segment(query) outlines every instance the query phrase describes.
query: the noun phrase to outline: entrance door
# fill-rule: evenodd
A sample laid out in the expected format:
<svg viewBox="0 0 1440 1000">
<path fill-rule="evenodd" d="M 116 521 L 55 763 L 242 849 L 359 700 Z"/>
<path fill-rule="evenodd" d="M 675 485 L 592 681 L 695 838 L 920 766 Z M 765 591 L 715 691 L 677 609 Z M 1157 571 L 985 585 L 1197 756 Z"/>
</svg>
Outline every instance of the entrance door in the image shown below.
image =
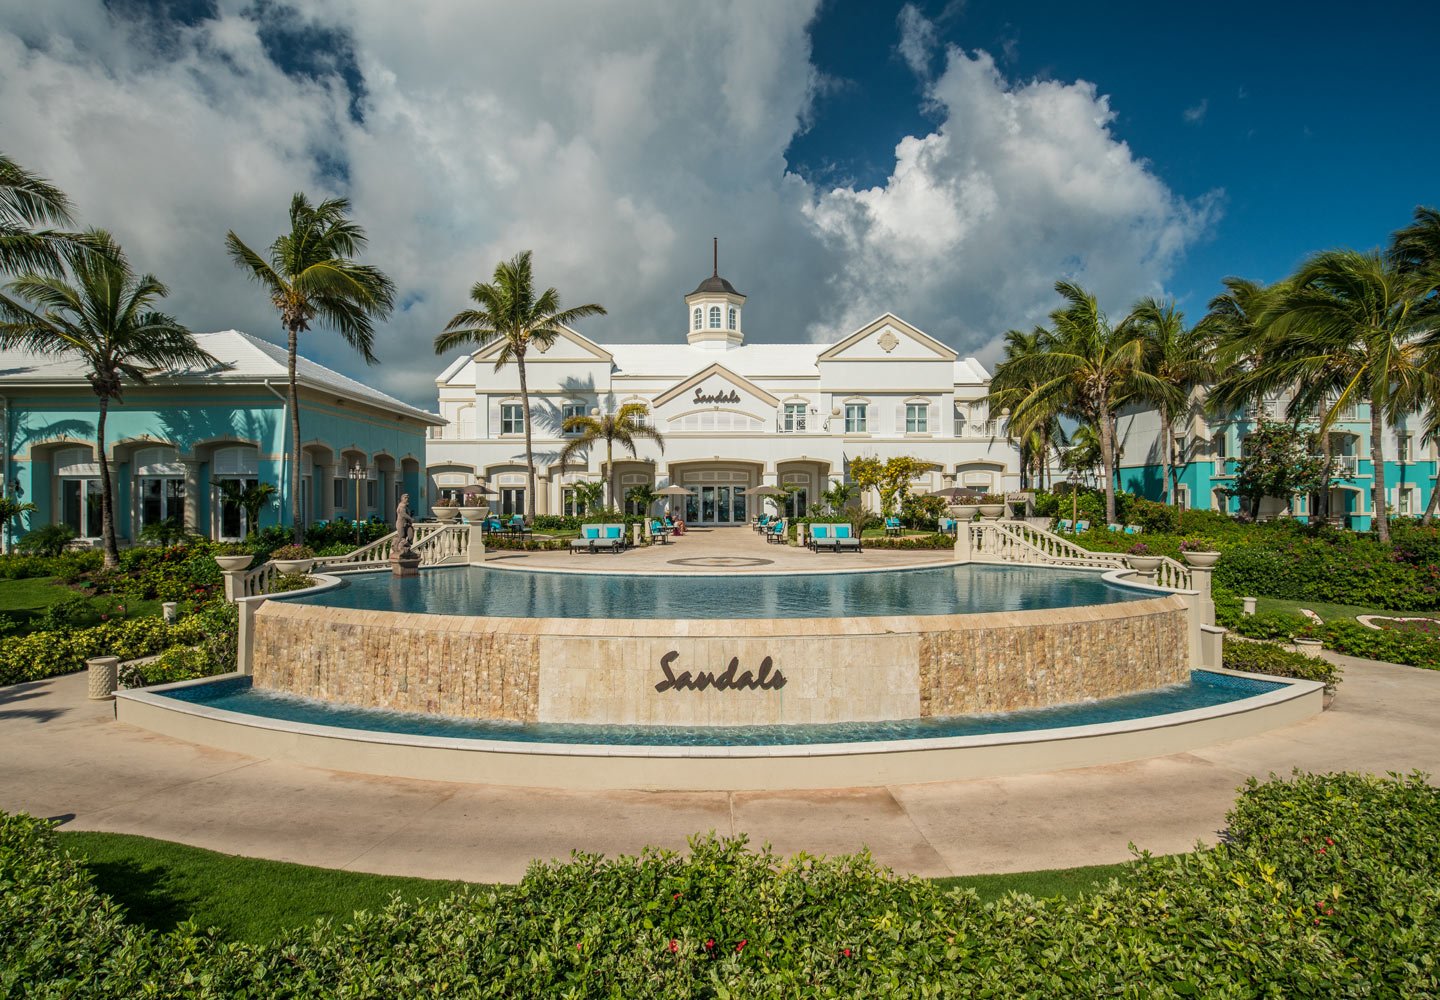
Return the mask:
<svg viewBox="0 0 1440 1000">
<path fill-rule="evenodd" d="M 101 484 L 98 479 L 67 479 L 62 480 L 62 510 L 63 522 L 83 538 L 99 538 L 102 532 Z"/>
<path fill-rule="evenodd" d="M 502 487 L 500 491 L 500 513 L 504 516 L 508 517 L 514 514 L 525 515 L 525 495 L 526 491 L 524 488 Z"/>
<path fill-rule="evenodd" d="M 742 492 L 742 487 L 701 485 L 693 488 L 698 491 L 698 498 L 687 498 L 687 513 L 695 517 L 695 523 L 721 525 L 741 523 L 746 519 L 746 500 Z"/>
</svg>

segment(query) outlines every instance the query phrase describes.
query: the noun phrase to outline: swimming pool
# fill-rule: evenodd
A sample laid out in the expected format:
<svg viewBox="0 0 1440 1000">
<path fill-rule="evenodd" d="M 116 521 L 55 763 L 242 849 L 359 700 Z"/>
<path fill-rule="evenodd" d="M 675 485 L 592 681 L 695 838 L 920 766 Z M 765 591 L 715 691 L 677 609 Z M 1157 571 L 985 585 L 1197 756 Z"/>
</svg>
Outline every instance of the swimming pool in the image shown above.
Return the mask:
<svg viewBox="0 0 1440 1000">
<path fill-rule="evenodd" d="M 1153 597 L 1155 593 L 1109 582 L 1093 572 L 1030 566 L 1002 566 L 969 564 L 877 572 L 780 575 L 657 575 L 538 572 L 461 567 L 428 570 L 412 580 L 374 573 L 351 575 L 340 588 L 294 599 L 295 603 L 369 611 L 511 618 L 634 619 L 773 619 L 951 615 L 1019 611 L 1112 604 Z"/>
</svg>

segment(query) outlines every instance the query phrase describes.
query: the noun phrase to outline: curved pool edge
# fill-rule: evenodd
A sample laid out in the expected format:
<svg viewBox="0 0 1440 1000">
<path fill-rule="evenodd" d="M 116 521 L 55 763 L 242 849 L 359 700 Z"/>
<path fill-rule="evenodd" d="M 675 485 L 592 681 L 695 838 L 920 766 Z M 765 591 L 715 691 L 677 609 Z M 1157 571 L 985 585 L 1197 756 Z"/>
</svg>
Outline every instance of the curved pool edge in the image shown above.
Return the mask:
<svg viewBox="0 0 1440 1000">
<path fill-rule="evenodd" d="M 1119 722 L 1004 734 L 840 744 L 717 747 L 554 744 L 478 740 L 382 733 L 260 718 L 163 697 L 163 691 L 231 679 L 236 674 L 116 693 L 116 720 L 179 740 L 258 757 L 280 759 L 311 767 L 397 778 L 567 790 L 738 791 L 862 787 L 1008 776 L 1110 764 L 1167 755 L 1278 729 L 1318 715 L 1323 710 L 1324 684 L 1214 669 L 1216 673 L 1284 683 L 1278 689 L 1213 707 Z"/>
</svg>

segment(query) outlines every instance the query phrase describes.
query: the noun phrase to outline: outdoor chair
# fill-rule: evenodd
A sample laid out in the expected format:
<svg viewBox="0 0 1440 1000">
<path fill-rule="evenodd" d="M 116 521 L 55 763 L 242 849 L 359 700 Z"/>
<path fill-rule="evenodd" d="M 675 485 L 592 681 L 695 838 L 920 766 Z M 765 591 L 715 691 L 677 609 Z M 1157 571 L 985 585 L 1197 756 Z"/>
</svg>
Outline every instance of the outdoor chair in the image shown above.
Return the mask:
<svg viewBox="0 0 1440 1000">
<path fill-rule="evenodd" d="M 1057 520 L 1057 532 L 1063 534 L 1072 532 L 1073 528 L 1073 522 L 1069 519 L 1064 519 L 1062 518 Z"/>
<path fill-rule="evenodd" d="M 1088 520 L 1078 520 L 1075 525 L 1075 533 L 1083 533 L 1090 530 L 1091 524 Z"/>
<path fill-rule="evenodd" d="M 1112 533 L 1117 533 L 1122 531 L 1123 525 L 1116 523 L 1107 523 L 1107 530 Z"/>
<path fill-rule="evenodd" d="M 768 543 L 779 543 L 783 544 L 787 541 L 786 534 L 786 530 L 784 518 L 773 521 L 765 530 L 765 536 Z"/>
<path fill-rule="evenodd" d="M 593 552 L 595 548 L 595 543 L 601 538 L 600 525 L 581 525 L 581 537 L 571 540 L 569 548 L 572 554 L 577 551 L 584 551 Z"/>
<path fill-rule="evenodd" d="M 885 535 L 899 535 L 902 530 L 901 520 L 897 517 L 886 517 L 884 524 Z"/>
<path fill-rule="evenodd" d="M 522 535 L 530 533 L 531 529 L 526 525 L 523 515 L 516 514 L 511 517 L 506 529 L 511 533 Z"/>
<path fill-rule="evenodd" d="M 848 522 L 834 525 L 834 536 L 833 541 L 837 552 L 844 549 L 863 552 L 861 538 L 852 532 L 852 527 Z"/>
<path fill-rule="evenodd" d="M 660 519 L 652 519 L 650 526 L 651 537 L 657 540 L 661 544 L 668 544 L 669 530 Z"/>
<path fill-rule="evenodd" d="M 812 550 L 817 552 L 823 547 L 835 548 L 834 538 L 831 533 L 833 526 L 826 524 L 811 524 L 810 529 L 810 539 L 808 545 Z"/>
<path fill-rule="evenodd" d="M 1125 535 L 1137 535 L 1143 532 L 1143 527 L 1138 525 L 1125 525 L 1123 530 Z"/>
<path fill-rule="evenodd" d="M 487 533 L 499 533 L 503 531 L 503 526 L 499 517 L 495 515 L 491 515 L 483 522 L 483 530 Z"/>
<path fill-rule="evenodd" d="M 753 527 L 755 531 L 763 532 L 767 530 L 771 519 L 769 514 L 762 514 L 757 517 Z"/>
</svg>

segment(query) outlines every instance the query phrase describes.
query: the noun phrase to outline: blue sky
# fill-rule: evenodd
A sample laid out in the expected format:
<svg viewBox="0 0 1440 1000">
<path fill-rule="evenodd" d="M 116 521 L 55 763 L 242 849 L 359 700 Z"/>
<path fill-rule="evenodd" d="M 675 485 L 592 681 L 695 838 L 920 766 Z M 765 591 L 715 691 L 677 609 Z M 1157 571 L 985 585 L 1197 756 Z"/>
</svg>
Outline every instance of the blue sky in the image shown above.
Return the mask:
<svg viewBox="0 0 1440 1000">
<path fill-rule="evenodd" d="M 1108 4 L 826 0 L 547 0 L 543 3 L 353 0 L 0 0 L 0 148 L 69 191 L 85 223 L 109 227 L 136 261 L 172 286 L 169 308 L 196 330 L 237 328 L 279 340 L 274 310 L 223 253 L 227 229 L 262 247 L 281 231 L 292 192 L 346 196 L 371 238 L 368 258 L 394 277 L 402 305 L 376 338 L 381 366 L 368 372 L 332 332 L 307 334 L 304 353 L 421 405 L 435 405 L 433 337 L 500 260 L 532 249 L 539 279 L 570 303 L 603 302 L 610 314 L 581 326 L 600 341 L 675 342 L 686 333 L 682 296 L 710 271 L 710 237 L 720 236 L 722 272 L 747 294 L 746 335 L 751 342 L 833 341 L 887 310 L 990 365 L 1005 330 L 1046 320 L 1058 277 L 1079 281 L 1118 314 L 1140 296 L 1174 294 L 1196 319 L 1227 273 L 1272 281 L 1314 249 L 1379 245 L 1421 203 L 1440 203 L 1434 52 L 1440 37 L 1440 4 Z"/>
<path fill-rule="evenodd" d="M 1191 309 L 1202 308 L 1226 274 L 1271 281 L 1289 272 L 1308 253 L 1333 246 L 1374 247 L 1405 223 L 1416 205 L 1440 203 L 1440 83 L 1436 73 L 1440 33 L 1440 3 L 1205 3 L 1005 3 L 994 0 L 931 2 L 914 4 L 934 26 L 939 44 L 990 51 L 1012 77 L 1092 81 L 1118 114 L 1112 129 L 1177 193 L 1193 199 L 1221 190 L 1220 213 L 1206 235 L 1187 250 L 1166 286 Z M 895 35 L 898 4 L 826 2 L 812 30 L 814 61 L 838 83 L 818 101 L 813 124 L 787 151 L 793 167 L 809 177 L 883 184 L 899 138 L 935 126 L 919 100 L 923 87 L 898 52 L 877 58 L 877 41 Z"/>
</svg>

